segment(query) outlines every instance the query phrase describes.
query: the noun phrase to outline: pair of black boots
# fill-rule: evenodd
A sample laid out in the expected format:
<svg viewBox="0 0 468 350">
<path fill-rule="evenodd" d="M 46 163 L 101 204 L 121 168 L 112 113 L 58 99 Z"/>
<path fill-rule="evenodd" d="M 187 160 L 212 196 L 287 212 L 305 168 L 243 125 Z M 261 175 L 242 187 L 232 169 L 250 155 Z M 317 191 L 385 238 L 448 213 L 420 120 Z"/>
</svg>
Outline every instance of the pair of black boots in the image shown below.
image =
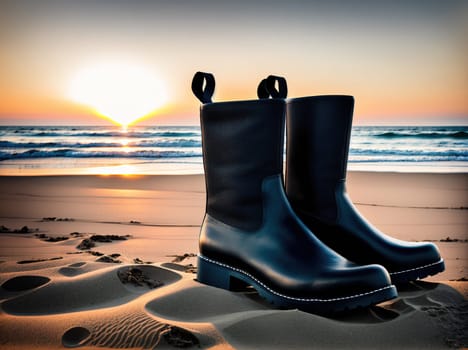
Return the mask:
<svg viewBox="0 0 468 350">
<path fill-rule="evenodd" d="M 271 76 L 261 82 L 258 88 L 258 100 L 211 103 L 216 81 L 211 73 L 196 72 L 192 82 L 192 90 L 203 104 L 200 111 L 203 155 L 207 195 L 206 212 L 200 235 L 197 279 L 202 283 L 230 290 L 237 290 L 249 284 L 270 302 L 281 307 L 296 308 L 310 312 L 324 314 L 372 305 L 396 297 L 398 293 L 392 283 L 400 283 L 414 280 L 443 271 L 445 266 L 436 246 L 431 243 L 411 243 L 390 238 L 373 227 L 359 214 L 346 194 L 345 182 L 354 100 L 352 96 L 313 96 L 286 100 L 287 86 L 284 78 Z M 283 155 L 285 116 L 287 120 L 287 150 L 285 186 L 283 182 Z"/>
</svg>

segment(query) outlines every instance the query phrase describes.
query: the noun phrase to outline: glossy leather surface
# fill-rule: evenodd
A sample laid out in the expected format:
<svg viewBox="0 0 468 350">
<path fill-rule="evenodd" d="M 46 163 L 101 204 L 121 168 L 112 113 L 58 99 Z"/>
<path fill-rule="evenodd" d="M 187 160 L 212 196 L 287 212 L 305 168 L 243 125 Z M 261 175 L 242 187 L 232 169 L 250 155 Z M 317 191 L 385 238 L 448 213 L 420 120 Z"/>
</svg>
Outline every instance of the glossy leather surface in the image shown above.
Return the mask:
<svg viewBox="0 0 468 350">
<path fill-rule="evenodd" d="M 286 106 L 284 100 L 274 100 L 270 99 L 204 104 L 201 109 L 202 144 L 207 195 L 207 203 L 206 212 L 213 217 L 227 224 L 248 230 L 254 230 L 262 225 L 262 202 L 261 185 L 263 178 L 282 172 L 282 144 L 284 129 L 284 118 Z"/>
<path fill-rule="evenodd" d="M 351 96 L 318 96 L 292 99 L 288 102 L 287 129 L 286 191 L 288 198 L 296 213 L 321 241 L 348 259 L 359 264 L 382 264 L 396 281 L 403 281 L 425 276 L 434 272 L 430 269 L 425 271 L 424 266 L 439 263 L 438 270 L 443 269 L 443 262 L 436 246 L 431 243 L 408 242 L 391 238 L 374 227 L 361 216 L 346 193 L 345 179 L 351 129 L 354 100 Z M 400 273 L 412 269 L 420 269 L 419 273 Z"/>
<path fill-rule="evenodd" d="M 202 255 L 248 272 L 276 291 L 294 297 L 328 299 L 363 293 L 390 285 L 390 279 L 385 269 L 379 265 L 357 266 L 335 253 L 316 238 L 295 215 L 286 199 L 280 174 L 265 178 L 262 185 L 264 213 L 262 226 L 254 231 L 245 231 L 225 224 L 207 215 L 202 226 L 200 237 L 200 251 Z"/>
<path fill-rule="evenodd" d="M 222 263 L 248 273 L 276 292 L 292 297 L 303 298 L 340 298 L 363 293 L 369 293 L 382 288 L 392 288 L 387 271 L 379 265 L 358 266 L 341 257 L 319 241 L 294 213 L 285 195 L 282 177 L 282 161 L 284 134 L 285 100 L 266 99 L 255 101 L 246 101 L 206 104 L 201 109 L 202 140 L 207 192 L 207 208 L 200 235 L 200 253 L 202 257 L 216 261 L 222 270 Z M 392 296 L 386 295 L 381 301 L 396 296 L 395 292 L 391 291 Z M 216 264 L 210 264 L 210 270 Z"/>
</svg>

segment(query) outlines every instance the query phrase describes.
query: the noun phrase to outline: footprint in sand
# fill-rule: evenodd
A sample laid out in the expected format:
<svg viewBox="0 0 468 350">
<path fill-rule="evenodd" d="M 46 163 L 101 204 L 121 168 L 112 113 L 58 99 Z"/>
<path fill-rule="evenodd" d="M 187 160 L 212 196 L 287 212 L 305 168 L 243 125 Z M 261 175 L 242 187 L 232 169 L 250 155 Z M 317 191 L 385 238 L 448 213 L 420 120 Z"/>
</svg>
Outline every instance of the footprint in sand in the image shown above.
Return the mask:
<svg viewBox="0 0 468 350">
<path fill-rule="evenodd" d="M 68 266 L 70 267 L 76 268 L 84 266 L 87 263 L 85 262 L 79 262 L 71 264 Z"/>
<path fill-rule="evenodd" d="M 83 268 L 86 264 L 85 262 L 77 262 L 64 267 L 60 268 L 58 272 L 63 275 L 67 277 L 73 277 L 86 272 Z"/>
<path fill-rule="evenodd" d="M 154 289 L 166 285 L 171 284 L 181 279 L 180 275 L 169 270 L 147 265 L 140 265 L 136 266 L 127 266 L 117 269 L 117 275 L 121 282 L 128 289 L 133 292 L 139 293 L 148 291 L 148 289 Z"/>
<path fill-rule="evenodd" d="M 0 290 L 0 299 L 9 299 L 13 297 L 17 297 L 20 293 L 33 290 L 42 286 L 50 282 L 49 278 L 41 276 L 34 276 L 30 275 L 28 276 L 20 276 L 14 277 L 6 281 L 1 285 Z"/>
<path fill-rule="evenodd" d="M 62 337 L 62 344 L 66 347 L 70 348 L 79 347 L 85 345 L 86 343 L 90 338 L 91 334 L 89 330 L 85 328 L 81 327 L 74 327 L 66 331 Z"/>
<path fill-rule="evenodd" d="M 12 292 L 17 292 L 24 291 L 36 288 L 45 284 L 51 280 L 49 278 L 42 276 L 18 276 L 4 282 L 1 287 L 7 291 Z"/>
</svg>

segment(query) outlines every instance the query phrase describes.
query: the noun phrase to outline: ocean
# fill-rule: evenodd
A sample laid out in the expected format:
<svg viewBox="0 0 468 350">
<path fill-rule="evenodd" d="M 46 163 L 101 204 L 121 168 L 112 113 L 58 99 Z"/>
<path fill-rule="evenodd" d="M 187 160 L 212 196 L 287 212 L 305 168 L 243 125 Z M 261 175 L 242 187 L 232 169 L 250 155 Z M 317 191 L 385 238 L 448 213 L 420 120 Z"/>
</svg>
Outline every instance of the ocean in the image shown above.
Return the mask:
<svg viewBox="0 0 468 350">
<path fill-rule="evenodd" d="M 203 173 L 200 126 L 139 126 L 131 127 L 126 131 L 116 126 L 0 126 L 0 175 L 49 175 L 72 174 L 194 174 Z M 353 126 L 348 168 L 352 170 L 411 172 L 468 172 L 468 126 Z"/>
</svg>

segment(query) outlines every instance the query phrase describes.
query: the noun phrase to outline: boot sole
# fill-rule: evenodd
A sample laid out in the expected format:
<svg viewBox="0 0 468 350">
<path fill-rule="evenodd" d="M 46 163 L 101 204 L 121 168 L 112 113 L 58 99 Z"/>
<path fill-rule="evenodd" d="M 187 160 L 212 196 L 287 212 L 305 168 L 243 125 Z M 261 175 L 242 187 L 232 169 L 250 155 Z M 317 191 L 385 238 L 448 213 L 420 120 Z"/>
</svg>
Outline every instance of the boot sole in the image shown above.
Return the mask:
<svg viewBox="0 0 468 350">
<path fill-rule="evenodd" d="M 306 298 L 300 298 L 288 296 L 273 290 L 252 275 L 244 271 L 199 255 L 198 260 L 197 280 L 202 283 L 219 288 L 232 291 L 238 287 L 240 282 L 246 285 L 250 285 L 265 299 L 270 303 L 281 308 L 296 309 L 319 314 L 331 314 L 368 306 L 377 304 L 384 301 L 398 297 L 396 287 L 391 285 L 360 294 L 328 299 Z"/>
<path fill-rule="evenodd" d="M 408 282 L 413 281 L 437 274 L 445 270 L 445 264 L 443 259 L 438 260 L 440 261 L 434 263 L 402 271 L 394 272 L 389 272 L 392 282 L 392 283 L 399 284 Z"/>
</svg>

